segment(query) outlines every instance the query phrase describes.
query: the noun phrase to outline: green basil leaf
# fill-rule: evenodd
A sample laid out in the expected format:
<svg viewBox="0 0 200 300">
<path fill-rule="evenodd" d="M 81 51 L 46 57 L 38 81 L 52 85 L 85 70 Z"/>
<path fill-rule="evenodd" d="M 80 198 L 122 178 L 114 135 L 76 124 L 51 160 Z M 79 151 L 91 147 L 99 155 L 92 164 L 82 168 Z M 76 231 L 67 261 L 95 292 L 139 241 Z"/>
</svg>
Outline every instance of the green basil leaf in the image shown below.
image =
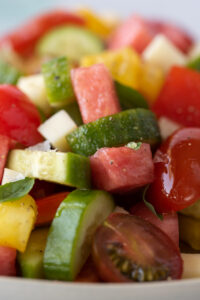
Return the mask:
<svg viewBox="0 0 200 300">
<path fill-rule="evenodd" d="M 26 178 L 15 182 L 11 182 L 0 186 L 0 203 L 6 202 L 9 201 L 11 202 L 16 200 L 28 194 L 29 192 L 32 188 L 34 184 L 34 179 L 26 177 Z"/>
<path fill-rule="evenodd" d="M 163 220 L 163 215 L 156 212 L 156 211 L 153 205 L 146 200 L 146 193 L 149 187 L 149 186 L 148 184 L 144 190 L 143 195 L 143 201 L 147 208 L 156 216 L 161 220 Z"/>
</svg>

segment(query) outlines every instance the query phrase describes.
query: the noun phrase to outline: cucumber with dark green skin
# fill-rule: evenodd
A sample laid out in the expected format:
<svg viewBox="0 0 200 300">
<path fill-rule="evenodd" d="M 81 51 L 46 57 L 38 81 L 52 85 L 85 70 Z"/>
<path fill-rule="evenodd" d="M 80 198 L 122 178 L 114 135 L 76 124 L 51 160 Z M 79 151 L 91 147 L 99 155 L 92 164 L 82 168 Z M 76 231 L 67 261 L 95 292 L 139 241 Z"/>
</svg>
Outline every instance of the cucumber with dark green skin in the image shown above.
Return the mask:
<svg viewBox="0 0 200 300">
<path fill-rule="evenodd" d="M 63 107 L 64 110 L 68 113 L 75 123 L 79 126 L 83 124 L 83 123 L 79 107 L 77 101 L 75 101 Z M 59 111 L 61 109 L 56 108 L 53 110 L 53 114 Z"/>
<path fill-rule="evenodd" d="M 45 249 L 48 232 L 49 228 L 44 228 L 40 229 L 37 229 L 33 231 L 31 235 L 25 252 L 23 253 L 18 253 L 17 259 L 19 264 L 20 270 L 23 277 L 28 278 L 37 278 L 39 279 L 44 278 L 43 261 L 44 251 Z"/>
<path fill-rule="evenodd" d="M 136 90 L 132 88 L 115 81 L 115 86 L 117 94 L 120 104 L 122 110 L 125 110 L 135 108 L 144 108 L 148 109 L 148 104 L 144 97 L 137 91 Z"/>
<path fill-rule="evenodd" d="M 48 279 L 61 280 L 65 280 L 69 281 L 74 280 L 89 256 L 91 249 L 92 238 L 98 226 L 101 225 L 108 216 L 114 210 L 114 202 L 110 194 L 104 191 L 94 190 L 75 190 L 69 194 L 67 198 L 62 202 L 57 211 L 54 219 L 50 228 L 44 255 L 44 265 L 45 277 Z"/>
<path fill-rule="evenodd" d="M 198 57 L 188 63 L 187 66 L 189 68 L 197 71 L 200 72 L 200 57 Z"/>
<path fill-rule="evenodd" d="M 56 107 L 61 107 L 74 101 L 75 99 L 70 76 L 70 65 L 66 57 L 59 57 L 47 62 L 42 65 L 42 71 L 44 78 L 48 100 L 51 106 Z"/>
<path fill-rule="evenodd" d="M 17 82 L 19 78 L 22 74 L 14 67 L 9 64 L 1 59 L 0 60 L 0 84 L 10 84 L 15 85 Z"/>
<path fill-rule="evenodd" d="M 75 130 L 66 137 L 69 144 L 73 152 L 87 156 L 93 155 L 97 150 L 103 147 L 115 147 L 123 145 L 133 141 L 138 142 L 145 142 L 150 144 L 154 146 L 160 143 L 160 133 L 155 115 L 152 111 L 145 109 L 139 108 L 124 111 L 114 115 L 101 118 L 95 121 L 81 126 Z"/>
</svg>

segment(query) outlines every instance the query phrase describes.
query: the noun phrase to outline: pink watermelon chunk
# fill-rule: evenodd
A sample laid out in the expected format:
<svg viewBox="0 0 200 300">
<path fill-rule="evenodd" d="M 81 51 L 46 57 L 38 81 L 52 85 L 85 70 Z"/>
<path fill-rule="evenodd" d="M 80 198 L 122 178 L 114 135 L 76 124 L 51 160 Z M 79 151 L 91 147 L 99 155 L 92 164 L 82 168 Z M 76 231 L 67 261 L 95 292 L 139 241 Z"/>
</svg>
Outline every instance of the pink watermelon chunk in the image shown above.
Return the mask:
<svg viewBox="0 0 200 300">
<path fill-rule="evenodd" d="M 72 82 L 76 96 L 80 109 L 82 117 L 84 123 L 88 123 L 96 120 L 102 117 L 114 114 L 120 112 L 120 107 L 113 81 L 109 72 L 106 67 L 102 64 L 97 64 L 87 68 L 76 68 L 71 71 L 71 76 Z"/>
<path fill-rule="evenodd" d="M 178 218 L 176 213 L 164 213 L 163 216 L 163 220 L 161 220 L 150 211 L 143 202 L 140 202 L 132 207 L 130 210 L 131 214 L 142 218 L 151 223 L 157 227 L 158 227 L 168 235 L 175 244 L 179 247 L 179 233 L 178 222 Z"/>
<path fill-rule="evenodd" d="M 93 183 L 98 189 L 102 189 L 110 192 L 119 193 L 123 193 L 128 192 L 137 188 L 143 186 L 152 182 L 154 178 L 154 167 L 150 145 L 143 143 L 139 149 L 135 150 L 127 147 L 109 148 L 103 148 L 97 151 L 94 155 L 90 157 L 91 166 Z"/>
</svg>

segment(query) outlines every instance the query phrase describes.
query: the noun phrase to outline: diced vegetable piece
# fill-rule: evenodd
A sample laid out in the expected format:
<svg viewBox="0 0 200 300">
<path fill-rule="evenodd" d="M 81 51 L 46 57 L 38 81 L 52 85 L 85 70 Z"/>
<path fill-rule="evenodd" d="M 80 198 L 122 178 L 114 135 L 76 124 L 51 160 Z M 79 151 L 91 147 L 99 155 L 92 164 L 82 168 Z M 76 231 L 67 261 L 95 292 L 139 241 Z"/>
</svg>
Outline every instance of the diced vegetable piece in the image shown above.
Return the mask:
<svg viewBox="0 0 200 300">
<path fill-rule="evenodd" d="M 116 20 L 112 22 L 109 22 L 103 15 L 101 16 L 98 15 L 89 9 L 87 8 L 82 8 L 78 10 L 78 14 L 84 19 L 86 23 L 86 27 L 96 34 L 105 39 L 105 38 L 109 37 L 109 36 L 116 25 Z"/>
<path fill-rule="evenodd" d="M 26 77 L 21 77 L 18 82 L 17 85 L 20 90 L 26 94 L 30 101 L 34 103 L 46 116 L 50 113 L 51 109 L 47 99 L 46 89 L 45 87 L 44 78 L 42 74 L 33 74 L 35 75 L 24 76 Z"/>
<path fill-rule="evenodd" d="M 172 134 L 181 127 L 181 125 L 165 117 L 160 117 L 158 121 L 159 126 L 162 139 L 165 140 Z"/>
<path fill-rule="evenodd" d="M 10 44 L 15 51 L 21 55 L 27 56 L 34 52 L 35 46 L 40 38 L 49 31 L 54 28 L 66 24 L 76 24 L 80 26 L 84 24 L 84 20 L 76 15 L 63 10 L 55 10 L 48 12 L 37 17 L 32 19 L 10 34 L 5 36 L 0 42 L 0 45 Z"/>
<path fill-rule="evenodd" d="M 180 211 L 181 214 L 192 217 L 193 218 L 199 219 L 200 221 L 200 200 L 197 200 L 195 203 L 187 207 Z"/>
<path fill-rule="evenodd" d="M 9 64 L 1 59 L 0 60 L 0 84 L 6 83 L 7 84 L 11 84 L 15 85 L 16 84 L 18 80 L 21 75 L 21 73 L 13 66 Z"/>
<path fill-rule="evenodd" d="M 11 248 L 7 247 L 0 246 L 0 276 L 12 276 L 16 275 L 16 249 Z"/>
<path fill-rule="evenodd" d="M 107 148 L 103 148 L 97 151 L 94 155 L 90 157 L 92 176 L 93 182 L 95 186 L 99 189 L 105 190 L 110 192 L 121 193 L 128 192 L 137 188 L 143 186 L 152 182 L 154 178 L 154 168 L 150 146 L 149 144 L 143 144 L 136 150 L 127 147 Z"/>
<path fill-rule="evenodd" d="M 7 160 L 7 156 L 11 145 L 11 139 L 6 136 L 0 135 L 0 183 L 1 183 L 4 171 L 4 168 Z"/>
<path fill-rule="evenodd" d="M 78 275 L 75 280 L 75 282 L 90 283 L 100 282 L 100 279 L 96 271 L 96 269 L 93 261 L 91 257 L 90 256 L 86 262 Z"/>
<path fill-rule="evenodd" d="M 166 233 L 175 244 L 179 247 L 179 233 L 178 222 L 178 218 L 176 213 L 170 213 L 162 214 L 163 220 L 161 220 L 142 202 L 140 202 L 132 207 L 130 210 L 133 215 L 140 217 L 151 223 Z"/>
<path fill-rule="evenodd" d="M 53 182 L 65 185 L 82 188 L 90 188 L 90 166 L 89 159 L 85 157 L 73 153 L 49 152 L 36 151 L 22 150 L 12 150 L 9 157 L 8 164 L 8 168 L 20 172 L 25 176 Z"/>
<path fill-rule="evenodd" d="M 25 179 L 25 176 L 20 173 L 7 168 L 4 168 L 3 176 L 2 181 L 1 185 L 2 184 L 3 185 L 10 182 L 14 182 L 22 179 Z"/>
<path fill-rule="evenodd" d="M 82 125 L 83 123 L 83 122 L 80 111 L 79 107 L 77 102 L 76 101 L 72 103 L 71 103 L 62 109 L 66 110 L 66 111 L 78 126 Z"/>
<path fill-rule="evenodd" d="M 193 69 L 200 72 L 200 56 L 199 56 L 193 60 L 189 61 L 189 63 L 187 65 L 188 68 Z"/>
<path fill-rule="evenodd" d="M 66 111 L 62 110 L 61 110 L 55 114 L 38 127 L 38 130 L 43 137 L 49 141 L 53 146 L 59 150 L 59 151 L 64 152 L 68 151 L 70 148 L 65 137 L 66 137 L 66 135 L 70 133 L 77 128 L 76 124 L 74 122 L 67 113 Z"/>
<path fill-rule="evenodd" d="M 146 20 L 145 20 L 139 16 L 135 15 L 133 15 L 123 22 L 116 30 L 110 40 L 109 44 L 109 48 L 112 49 L 117 49 L 122 48 L 127 46 L 131 46 L 134 49 L 139 53 L 141 53 L 151 41 L 155 35 L 155 31 L 147 24 Z"/>
<path fill-rule="evenodd" d="M 93 54 L 99 53 L 103 50 L 104 46 L 101 40 L 97 36 L 87 29 L 76 26 L 63 26 L 55 29 L 46 34 L 39 42 L 37 46 L 37 52 L 41 55 L 64 56 L 73 61 L 79 61 L 83 56 Z"/>
<path fill-rule="evenodd" d="M 190 50 L 189 55 L 188 53 L 189 59 L 193 60 L 199 57 L 200 55 L 200 42 L 197 42 L 197 43 L 193 45 L 193 46 Z"/>
<path fill-rule="evenodd" d="M 71 70 L 71 76 L 74 89 L 84 123 L 88 123 L 96 120 L 100 118 L 120 112 L 120 108 L 115 89 L 113 81 L 106 67 L 102 64 L 98 64 L 87 68 L 79 68 Z"/>
<path fill-rule="evenodd" d="M 173 65 L 184 65 L 186 62 L 186 56 L 178 49 L 163 35 L 157 35 L 145 50 L 142 55 L 145 61 L 155 65 L 162 68 L 164 72 L 168 72 Z"/>
<path fill-rule="evenodd" d="M 17 87 L 10 85 L 3 84 L 5 85 L 0 85 L 0 112 L 1 110 L 0 119 L 0 134 L 5 135 L 18 142 L 26 146 L 30 146 L 38 143 L 42 141 L 42 138 L 38 132 L 37 128 L 40 124 L 40 116 L 37 109 L 30 101 L 25 94 L 20 91 Z"/>
<path fill-rule="evenodd" d="M 45 251 L 46 242 L 49 229 L 47 228 L 43 228 L 41 229 L 37 229 L 33 231 L 31 235 L 25 252 L 23 253 L 19 253 L 18 256 L 18 261 L 21 273 L 23 277 L 28 278 L 44 278 L 43 263 L 44 249 Z"/>
<path fill-rule="evenodd" d="M 115 115 L 105 117 L 90 123 L 84 125 L 80 127 L 67 136 L 68 141 L 72 150 L 76 153 L 82 154 L 88 156 L 92 155 L 99 149 L 105 147 L 112 147 L 117 146 L 124 145 L 132 141 L 139 141 L 152 144 L 152 146 L 158 144 L 160 140 L 160 135 L 156 119 L 153 113 L 149 110 L 139 108 L 135 109 L 127 110 Z"/>
<path fill-rule="evenodd" d="M 200 229 L 199 231 L 200 225 L 200 220 L 187 216 L 183 215 L 179 215 L 179 228 L 180 240 L 183 241 L 188 244 L 194 249 L 196 250 L 200 250 Z"/>
<path fill-rule="evenodd" d="M 38 210 L 38 213 L 36 222 L 36 226 L 40 226 L 48 224 L 50 224 L 55 216 L 57 210 L 62 201 L 68 196 L 69 192 L 64 192 L 60 193 L 48 196 L 44 198 L 38 199 L 36 202 Z"/>
<path fill-rule="evenodd" d="M 200 76 L 199 72 L 194 71 L 187 68 L 179 67 L 173 67 L 169 73 L 164 84 L 164 86 L 160 94 L 153 107 L 153 111 L 154 110 L 158 116 L 164 116 L 176 122 L 186 126 L 200 126 L 200 87 Z"/>
<path fill-rule="evenodd" d="M 165 76 L 163 70 L 159 67 L 149 63 L 144 63 L 141 68 L 141 72 L 140 76 L 139 87 L 138 89 L 144 96 L 149 102 L 151 104 L 156 100 L 159 94 L 164 83 Z"/>
<path fill-rule="evenodd" d="M 90 253 L 92 240 L 94 234 L 98 226 L 104 221 L 114 208 L 114 203 L 111 196 L 107 193 L 103 191 L 89 190 L 76 190 L 69 194 L 69 195 L 61 204 L 51 225 L 44 256 L 44 266 L 46 278 L 60 280 L 73 280 L 77 275 L 86 261 Z"/>
<path fill-rule="evenodd" d="M 6 202 L 0 203 L 0 245 L 8 247 L 14 248 L 22 252 L 24 252 L 26 248 L 27 243 L 32 230 L 35 223 L 37 212 L 37 208 L 34 200 L 31 196 L 27 195 L 13 202 Z"/>
<path fill-rule="evenodd" d="M 44 78 L 47 96 L 50 105 L 56 107 L 61 107 L 74 101 L 74 94 L 71 82 L 70 75 L 70 65 L 66 57 L 60 57 L 54 59 L 47 62 L 42 65 L 42 71 Z"/>
<path fill-rule="evenodd" d="M 131 48 L 126 48 L 116 51 L 105 51 L 99 54 L 84 57 L 81 61 L 81 66 L 87 67 L 91 66 L 95 64 L 102 63 L 106 66 L 111 73 L 113 78 L 123 84 L 132 87 L 136 89 L 139 87 L 139 83 L 141 68 L 141 63 L 139 55 Z"/>
<path fill-rule="evenodd" d="M 196 278 L 200 278 L 200 254 L 194 253 L 193 254 L 187 253 L 182 253 L 183 264 L 184 268 L 183 269 L 183 273 L 182 277 L 183 279 Z"/>
<path fill-rule="evenodd" d="M 135 108 L 148 108 L 148 104 L 144 97 L 136 90 L 132 88 L 115 81 L 115 86 L 117 94 L 122 110 L 125 110 Z"/>
</svg>

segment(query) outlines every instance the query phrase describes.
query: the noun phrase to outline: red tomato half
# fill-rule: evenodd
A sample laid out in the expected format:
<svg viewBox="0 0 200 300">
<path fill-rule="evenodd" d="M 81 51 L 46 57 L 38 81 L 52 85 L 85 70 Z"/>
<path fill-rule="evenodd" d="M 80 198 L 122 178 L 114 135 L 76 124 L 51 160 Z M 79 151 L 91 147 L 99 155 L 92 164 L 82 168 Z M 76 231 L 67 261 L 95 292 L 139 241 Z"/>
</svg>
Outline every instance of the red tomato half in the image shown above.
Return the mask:
<svg viewBox="0 0 200 300">
<path fill-rule="evenodd" d="M 158 228 L 150 223 L 140 218 L 128 214 L 114 213 L 109 216 L 109 217 L 97 231 L 94 237 L 93 244 L 93 256 L 96 267 L 102 280 L 110 282 L 138 282 L 163 280 L 167 280 L 168 278 L 179 279 L 182 273 L 182 261 L 179 250 L 176 246 L 166 234 Z"/>
<path fill-rule="evenodd" d="M 36 202 L 38 210 L 38 214 L 36 222 L 36 226 L 40 226 L 44 225 L 49 224 L 51 223 L 55 215 L 58 208 L 62 201 L 66 198 L 69 193 L 70 192 L 63 192 L 61 193 L 55 194 L 44 198 L 38 199 Z"/>
<path fill-rule="evenodd" d="M 161 147 L 156 153 L 154 158 L 155 166 L 155 179 L 148 190 L 147 195 L 148 201 L 152 203 L 158 212 L 167 212 L 178 211 L 196 202 L 200 197 L 200 178 L 199 174 L 200 170 L 200 128 L 184 128 L 175 132 Z"/>
<path fill-rule="evenodd" d="M 156 226 L 157 227 L 161 230 L 165 232 L 177 246 L 178 248 L 179 246 L 179 233 L 178 222 L 178 218 L 176 213 L 167 213 L 163 214 L 163 220 L 161 220 L 152 212 L 147 207 L 143 202 L 140 202 L 132 207 L 130 210 L 131 214 L 140 217 Z"/>
<path fill-rule="evenodd" d="M 161 92 L 153 107 L 154 112 L 159 116 L 164 116 L 172 120 L 185 126 L 195 126 L 200 127 L 200 73 L 186 68 L 180 67 L 173 67 L 169 73 L 166 79 L 165 83 Z"/>
<path fill-rule="evenodd" d="M 52 11 L 32 19 L 19 28 L 17 30 L 6 36 L 0 41 L 0 45 L 7 43 L 9 43 L 17 53 L 24 56 L 28 55 L 32 53 L 37 42 L 42 36 L 50 30 L 58 26 L 66 24 L 71 24 L 84 25 L 84 20 L 78 16 L 74 14 L 61 10 L 55 10 L 57 11 Z"/>
<path fill-rule="evenodd" d="M 16 250 L 8 247 L 4 247 L 0 246 L 0 275 L 3 276 L 12 276 L 16 275 L 16 265 L 15 267 L 16 261 Z"/>
<path fill-rule="evenodd" d="M 37 109 L 19 89 L 13 86 L 9 85 L 0 85 L 0 134 L 5 135 L 18 142 L 26 146 L 30 146 L 38 143 L 43 140 L 39 133 L 38 133 L 37 129 L 40 124 L 40 117 L 39 113 Z"/>
</svg>

